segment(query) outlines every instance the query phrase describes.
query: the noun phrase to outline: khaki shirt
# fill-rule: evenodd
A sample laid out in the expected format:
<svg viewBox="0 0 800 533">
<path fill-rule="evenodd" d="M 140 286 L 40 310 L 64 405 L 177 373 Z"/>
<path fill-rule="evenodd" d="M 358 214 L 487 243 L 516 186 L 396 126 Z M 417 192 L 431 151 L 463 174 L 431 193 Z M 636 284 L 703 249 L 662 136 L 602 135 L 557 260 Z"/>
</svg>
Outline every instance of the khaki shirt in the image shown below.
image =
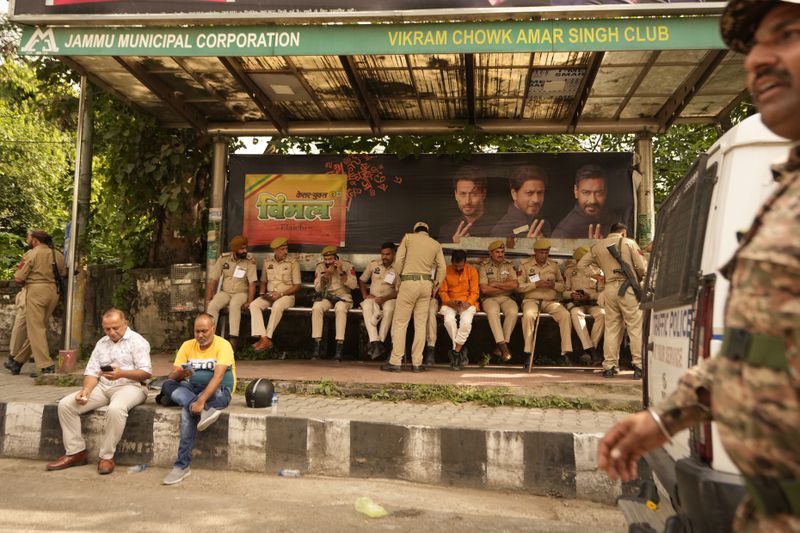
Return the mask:
<svg viewBox="0 0 800 533">
<path fill-rule="evenodd" d="M 245 259 L 238 260 L 232 253 L 226 253 L 221 255 L 211 269 L 209 276 L 211 280 L 218 280 L 221 275 L 223 279 L 222 286 L 222 291 L 231 294 L 247 292 L 249 284 L 258 280 L 255 260 L 250 253 Z"/>
<path fill-rule="evenodd" d="M 287 258 L 279 262 L 273 258 L 263 260 L 261 281 L 266 283 L 266 292 L 285 292 L 293 286 L 301 284 L 301 275 L 299 262 L 295 259 L 291 258 Z"/>
<path fill-rule="evenodd" d="M 517 274 L 516 270 L 511 262 L 505 259 L 498 265 L 494 263 L 491 258 L 481 263 L 478 271 L 479 277 L 479 285 L 485 285 L 494 282 L 506 282 L 516 278 Z M 513 290 L 503 292 L 491 296 L 491 297 L 508 296 L 512 294 Z"/>
<path fill-rule="evenodd" d="M 597 300 L 599 294 L 604 287 L 596 280 L 592 276 L 602 273 L 595 266 L 583 267 L 578 267 L 577 264 L 572 264 L 565 269 L 564 276 L 565 288 L 563 292 L 563 299 L 572 299 L 571 292 L 582 290 L 593 300 Z"/>
<path fill-rule="evenodd" d="M 361 282 L 370 284 L 369 294 L 378 297 L 384 297 L 389 295 L 399 287 L 400 279 L 394 268 L 394 264 L 390 265 L 387 269 L 381 260 L 372 260 L 369 264 L 360 277 Z M 387 281 L 387 276 L 391 281 Z"/>
<path fill-rule="evenodd" d="M 623 274 L 614 271 L 622 268 L 619 263 L 606 248 L 613 244 L 619 246 L 622 259 L 632 267 L 639 281 L 643 278 L 646 272 L 646 264 L 638 246 L 635 241 L 623 237 L 618 233 L 611 233 L 608 237 L 593 245 L 590 249 L 581 259 L 578 264 L 579 267 L 585 267 L 593 264 L 599 267 L 605 274 L 606 285 L 612 282 L 624 281 L 626 279 Z"/>
<path fill-rule="evenodd" d="M 341 260 L 341 272 L 331 276 L 330 284 L 327 287 L 322 276 L 326 268 L 324 262 L 319 262 L 316 266 L 314 284 L 315 291 L 319 293 L 324 293 L 327 289 L 327 294 L 336 296 L 348 301 L 352 301 L 351 291 L 357 287 L 357 280 L 355 270 L 351 262 Z M 342 273 L 346 273 L 346 277 L 341 276 Z"/>
<path fill-rule="evenodd" d="M 407 233 L 403 238 L 398 248 L 394 265 L 396 271 L 402 275 L 415 274 L 427 274 L 432 276 L 435 288 L 439 286 L 445 277 L 446 265 L 442 249 L 440 243 L 432 238 L 425 232 Z"/>
<path fill-rule="evenodd" d="M 524 294 L 524 299 L 551 300 L 559 300 L 561 294 L 564 290 L 565 286 L 561 271 L 557 262 L 553 260 L 548 259 L 544 265 L 539 265 L 536 261 L 534 257 L 520 264 L 520 272 L 518 278 L 519 286 L 517 291 Z M 534 288 L 535 283 L 531 281 L 531 277 L 538 275 L 540 281 L 551 281 L 555 283 L 554 288 Z"/>
<path fill-rule="evenodd" d="M 55 262 L 59 272 L 62 277 L 66 274 L 63 254 L 52 249 L 46 245 L 38 245 L 23 255 L 21 264 L 15 273 L 14 277 L 17 282 L 23 282 L 27 284 L 46 283 L 51 283 L 55 285 L 55 280 L 52 267 L 53 259 L 53 255 L 55 255 Z"/>
</svg>

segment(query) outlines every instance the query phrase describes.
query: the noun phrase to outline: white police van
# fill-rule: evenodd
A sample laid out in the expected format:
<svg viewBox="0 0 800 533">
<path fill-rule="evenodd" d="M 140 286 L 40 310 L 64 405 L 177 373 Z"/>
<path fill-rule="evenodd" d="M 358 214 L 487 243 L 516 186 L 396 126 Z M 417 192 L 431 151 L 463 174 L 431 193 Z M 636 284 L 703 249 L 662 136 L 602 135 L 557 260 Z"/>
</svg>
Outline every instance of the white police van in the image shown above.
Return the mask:
<svg viewBox="0 0 800 533">
<path fill-rule="evenodd" d="M 756 115 L 748 118 L 727 132 L 705 153 L 699 156 L 689 171 L 659 210 L 642 306 L 645 311 L 643 338 L 646 352 L 643 389 L 645 406 L 655 405 L 674 389 L 682 372 L 701 359 L 715 355 L 721 346 L 725 305 L 729 284 L 719 271 L 737 248 L 737 233 L 749 227 L 759 207 L 775 186 L 770 166 L 788 157 L 789 142 L 772 134 Z M 739 474 L 722 447 L 714 424 L 707 424 L 677 434 L 673 442 L 648 454 L 646 458 L 662 496 L 668 497 L 678 517 L 667 521 L 666 531 L 730 531 L 734 510 L 744 492 Z"/>
</svg>

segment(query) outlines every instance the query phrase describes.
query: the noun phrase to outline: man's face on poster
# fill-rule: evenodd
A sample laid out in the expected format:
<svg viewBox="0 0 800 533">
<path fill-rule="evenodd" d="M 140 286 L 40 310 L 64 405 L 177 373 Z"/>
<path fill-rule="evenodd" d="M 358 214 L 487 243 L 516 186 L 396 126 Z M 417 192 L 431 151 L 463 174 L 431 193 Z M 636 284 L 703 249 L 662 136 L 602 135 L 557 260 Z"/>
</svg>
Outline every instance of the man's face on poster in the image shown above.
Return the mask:
<svg viewBox="0 0 800 533">
<path fill-rule="evenodd" d="M 534 217 L 538 216 L 543 205 L 545 193 L 545 185 L 544 181 L 536 179 L 532 179 L 524 182 L 518 191 L 511 189 L 512 200 L 516 208 L 530 217 Z"/>
<path fill-rule="evenodd" d="M 597 216 L 603 211 L 607 196 L 606 184 L 603 178 L 589 177 L 578 182 L 574 187 L 574 193 L 578 207 L 583 214 L 590 216 Z"/>
<path fill-rule="evenodd" d="M 472 217 L 481 215 L 484 209 L 484 204 L 486 197 L 486 190 L 473 181 L 466 179 L 456 181 L 454 195 L 459 209 L 464 216 Z"/>
</svg>

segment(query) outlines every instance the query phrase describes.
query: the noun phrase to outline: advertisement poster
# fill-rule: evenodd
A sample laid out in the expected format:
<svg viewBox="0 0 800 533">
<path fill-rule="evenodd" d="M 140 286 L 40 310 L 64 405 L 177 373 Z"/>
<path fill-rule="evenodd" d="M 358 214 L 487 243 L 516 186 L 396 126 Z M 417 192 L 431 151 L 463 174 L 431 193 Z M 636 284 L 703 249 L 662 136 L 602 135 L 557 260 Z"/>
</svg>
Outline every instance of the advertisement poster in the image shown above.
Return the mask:
<svg viewBox="0 0 800 533">
<path fill-rule="evenodd" d="M 281 235 L 298 244 L 343 246 L 345 239 L 347 184 L 347 174 L 246 174 L 245 180 L 243 232 L 248 236 L 250 246 L 268 245 L 276 235 Z"/>
<path fill-rule="evenodd" d="M 526 238 L 537 227 L 545 237 L 587 239 L 590 226 L 605 234 L 613 222 L 623 222 L 635 232 L 635 204 L 632 177 L 633 156 L 629 153 L 512 153 L 474 155 L 467 161 L 442 156 L 426 155 L 401 159 L 393 155 L 231 155 L 225 224 L 227 240 L 240 232 L 248 236 L 252 251 L 268 250 L 268 243 L 277 236 L 288 236 L 291 251 L 316 252 L 324 245 L 335 245 L 350 253 L 373 253 L 386 241 L 399 242 L 417 220 L 429 223 L 431 236 L 443 243 L 458 242 L 459 235 L 475 237 Z"/>
</svg>

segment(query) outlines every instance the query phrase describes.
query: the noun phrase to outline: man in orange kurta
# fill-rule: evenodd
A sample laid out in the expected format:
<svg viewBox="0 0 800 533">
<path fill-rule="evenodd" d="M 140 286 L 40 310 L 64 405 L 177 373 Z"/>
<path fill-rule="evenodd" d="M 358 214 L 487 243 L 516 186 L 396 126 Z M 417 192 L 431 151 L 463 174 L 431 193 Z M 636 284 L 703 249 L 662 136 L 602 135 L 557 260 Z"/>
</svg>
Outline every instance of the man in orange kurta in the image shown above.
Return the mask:
<svg viewBox="0 0 800 533">
<path fill-rule="evenodd" d="M 464 345 L 471 331 L 473 318 L 475 314 L 479 309 L 478 299 L 480 294 L 478 273 L 476 268 L 466 263 L 466 254 L 464 250 L 457 249 L 452 252 L 451 263 L 446 269 L 445 278 L 439 289 L 439 294 L 442 304 L 439 313 L 444 317 L 444 326 L 451 338 L 453 345 L 449 352 L 451 370 L 461 370 L 468 362 L 468 357 Z"/>
</svg>

